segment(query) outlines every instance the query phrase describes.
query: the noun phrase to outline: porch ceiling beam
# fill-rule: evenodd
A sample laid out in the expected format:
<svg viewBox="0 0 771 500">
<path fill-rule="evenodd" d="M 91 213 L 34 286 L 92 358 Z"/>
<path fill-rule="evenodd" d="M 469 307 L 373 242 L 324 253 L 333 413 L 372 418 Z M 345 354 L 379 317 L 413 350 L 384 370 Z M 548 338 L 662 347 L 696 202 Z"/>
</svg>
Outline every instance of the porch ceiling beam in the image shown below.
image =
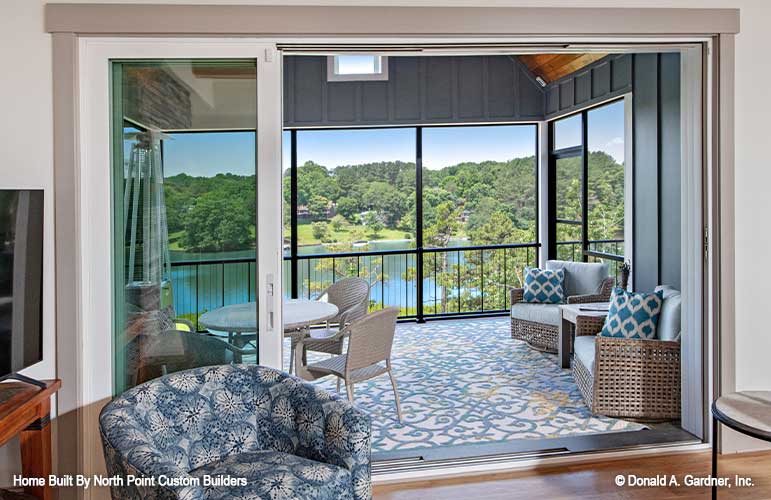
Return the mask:
<svg viewBox="0 0 771 500">
<path fill-rule="evenodd" d="M 477 35 L 482 36 L 523 35 L 698 35 L 739 32 L 739 9 L 624 8 L 412 7 L 295 6 L 98 4 L 46 4 L 45 26 L 46 32 L 75 33 L 81 35 L 262 35 L 283 36 L 304 35 L 327 36 L 401 36 Z"/>
</svg>

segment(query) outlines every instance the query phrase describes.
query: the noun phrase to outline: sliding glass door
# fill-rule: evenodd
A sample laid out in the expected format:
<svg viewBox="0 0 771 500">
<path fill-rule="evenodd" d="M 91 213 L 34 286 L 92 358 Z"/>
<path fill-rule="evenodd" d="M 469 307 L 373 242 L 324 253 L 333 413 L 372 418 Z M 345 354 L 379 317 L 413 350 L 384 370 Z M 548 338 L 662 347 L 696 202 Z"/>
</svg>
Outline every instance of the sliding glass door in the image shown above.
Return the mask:
<svg viewBox="0 0 771 500">
<path fill-rule="evenodd" d="M 112 62 L 113 199 L 114 389 L 116 393 L 166 373 L 194 367 L 233 362 L 255 363 L 259 360 L 257 261 L 258 229 L 257 206 L 257 65 L 255 59 L 230 59 L 188 60 L 117 60 Z"/>
</svg>

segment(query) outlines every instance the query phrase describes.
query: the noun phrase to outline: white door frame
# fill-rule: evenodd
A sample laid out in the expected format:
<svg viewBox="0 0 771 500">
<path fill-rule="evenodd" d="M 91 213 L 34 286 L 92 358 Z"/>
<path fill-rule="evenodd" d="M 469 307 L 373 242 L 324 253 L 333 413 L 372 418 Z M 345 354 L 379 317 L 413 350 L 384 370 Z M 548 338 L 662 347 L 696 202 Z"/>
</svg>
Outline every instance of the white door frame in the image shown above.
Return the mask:
<svg viewBox="0 0 771 500">
<path fill-rule="evenodd" d="M 258 214 L 259 224 L 258 251 L 260 318 L 261 332 L 269 331 L 267 321 L 270 315 L 265 298 L 265 269 L 273 269 L 276 292 L 269 302 L 273 308 L 273 334 L 260 336 L 261 363 L 281 368 L 281 327 L 281 297 L 280 290 L 282 267 L 282 224 L 280 211 L 274 208 L 281 207 L 281 56 L 274 43 L 266 43 L 266 39 L 230 38 L 191 39 L 187 38 L 79 38 L 79 105 L 80 127 L 79 146 L 80 172 L 78 200 L 81 254 L 79 260 L 82 273 L 79 284 L 82 288 L 79 316 L 79 339 L 82 349 L 77 365 L 82 382 L 80 408 L 109 398 L 112 388 L 112 356 L 104 353 L 112 353 L 112 306 L 110 281 L 101 276 L 111 277 L 110 259 L 111 241 L 101 235 L 110 234 L 111 216 L 105 206 L 110 206 L 110 146 L 109 81 L 108 58 L 255 58 L 258 62 L 258 175 L 260 186 L 272 185 L 275 189 L 258 189 Z M 602 42 L 610 45 L 643 40 L 672 43 L 705 42 L 711 46 L 712 38 L 695 36 L 686 38 L 648 36 L 644 37 L 609 37 Z M 330 38 L 285 38 L 270 42 L 291 43 L 329 42 Z M 331 38 L 338 43 L 366 43 L 369 39 Z M 264 221 L 265 212 L 260 209 L 271 205 L 276 212 L 270 220 Z M 497 471 L 528 465 L 521 463 L 498 464 Z M 624 450 L 610 455 L 629 456 L 648 450 Z M 595 37 L 568 37 L 575 42 L 597 42 Z M 545 37 L 525 37 L 530 42 L 554 41 Z M 266 252 L 260 242 L 271 241 L 276 244 Z M 713 325 L 706 325 L 709 329 L 705 347 L 711 343 Z M 712 387 L 705 387 L 707 402 L 712 396 Z M 435 470 L 431 474 L 440 477 L 449 471 Z M 93 429 L 97 422 L 91 421 L 81 427 Z M 470 467 L 450 473 L 473 473 Z M 710 311 L 716 305 L 710 301 L 704 304 Z M 405 474 L 395 480 L 413 478 L 413 474 Z M 691 451 L 706 445 L 684 446 Z M 713 132 L 710 126 L 705 136 L 708 141 Z M 86 442 L 85 450 L 99 450 Z M 407 38 L 414 43 L 420 43 L 421 38 Z M 707 157 L 708 169 L 710 173 L 712 157 Z M 517 41 L 523 37 L 501 37 Z M 85 438 L 96 442 L 99 437 Z M 689 142 L 699 138 L 687 137 Z"/>
<path fill-rule="evenodd" d="M 112 147 L 110 59 L 159 59 L 244 58 L 255 59 L 257 64 L 257 219 L 257 290 L 259 338 L 259 363 L 281 369 L 282 344 L 280 283 L 282 270 L 281 171 L 281 140 L 282 118 L 281 83 L 281 57 L 274 44 L 252 39 L 161 39 L 81 38 L 80 43 L 80 108 L 81 124 L 80 147 L 81 164 L 80 179 L 81 274 L 82 298 L 80 315 L 82 328 L 82 404 L 87 405 L 113 396 L 113 319 L 112 238 L 104 235 L 112 235 L 112 184 L 111 151 Z"/>
</svg>

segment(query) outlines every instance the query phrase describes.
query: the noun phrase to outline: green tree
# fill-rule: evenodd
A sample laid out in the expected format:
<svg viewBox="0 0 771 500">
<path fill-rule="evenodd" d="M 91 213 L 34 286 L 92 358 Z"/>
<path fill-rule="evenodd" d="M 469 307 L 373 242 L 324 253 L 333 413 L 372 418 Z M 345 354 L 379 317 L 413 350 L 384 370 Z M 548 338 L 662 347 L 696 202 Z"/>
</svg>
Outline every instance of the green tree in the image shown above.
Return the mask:
<svg viewBox="0 0 771 500">
<path fill-rule="evenodd" d="M 329 206 L 329 200 L 323 196 L 319 195 L 313 195 L 308 201 L 307 205 L 311 219 L 317 221 L 325 219 L 327 215 L 327 211 Z"/>
<path fill-rule="evenodd" d="M 329 230 L 327 222 L 314 222 L 311 224 L 313 237 L 317 240 L 324 242 L 328 239 Z"/>
<path fill-rule="evenodd" d="M 377 238 L 380 232 L 384 229 L 384 225 L 378 213 L 374 211 L 368 211 L 364 218 L 364 223 L 371 232 L 370 234 L 373 238 Z"/>
<path fill-rule="evenodd" d="M 332 227 L 335 231 L 340 231 L 345 228 L 349 227 L 349 223 L 345 217 L 340 214 L 336 214 L 331 220 L 330 223 Z"/>
<path fill-rule="evenodd" d="M 350 221 L 353 221 L 355 216 L 360 212 L 360 206 L 354 198 L 346 196 L 342 196 L 337 202 L 336 208 L 339 214 L 343 215 L 343 216 Z"/>
<path fill-rule="evenodd" d="M 244 249 L 253 246 L 254 241 L 250 230 L 254 222 L 248 211 L 244 210 L 238 199 L 223 199 L 218 192 L 211 192 L 200 196 L 186 214 L 184 218 L 184 225 L 185 233 L 182 239 L 182 243 L 186 249 L 196 251 L 224 251 Z"/>
</svg>

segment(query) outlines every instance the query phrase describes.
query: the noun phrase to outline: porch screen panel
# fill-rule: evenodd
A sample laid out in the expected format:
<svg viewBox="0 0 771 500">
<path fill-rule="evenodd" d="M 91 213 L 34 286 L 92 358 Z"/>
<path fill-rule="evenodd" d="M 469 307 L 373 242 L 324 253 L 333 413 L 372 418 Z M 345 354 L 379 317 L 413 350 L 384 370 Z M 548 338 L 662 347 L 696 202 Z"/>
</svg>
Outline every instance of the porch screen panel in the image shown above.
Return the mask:
<svg viewBox="0 0 771 500">
<path fill-rule="evenodd" d="M 427 314 L 463 313 L 502 310 L 508 307 L 507 286 L 520 286 L 523 268 L 537 263 L 536 210 L 536 125 L 492 125 L 486 126 L 422 127 L 422 216 L 423 247 L 429 249 L 423 256 L 423 274 L 432 283 L 423 299 Z"/>
<path fill-rule="evenodd" d="M 624 101 L 621 100 L 587 111 L 588 160 L 587 185 L 588 226 L 589 251 L 606 254 L 622 261 L 624 255 L 624 220 L 625 206 L 624 202 L 625 160 L 625 118 Z M 615 270 L 617 264 L 610 262 L 611 270 Z"/>
</svg>

